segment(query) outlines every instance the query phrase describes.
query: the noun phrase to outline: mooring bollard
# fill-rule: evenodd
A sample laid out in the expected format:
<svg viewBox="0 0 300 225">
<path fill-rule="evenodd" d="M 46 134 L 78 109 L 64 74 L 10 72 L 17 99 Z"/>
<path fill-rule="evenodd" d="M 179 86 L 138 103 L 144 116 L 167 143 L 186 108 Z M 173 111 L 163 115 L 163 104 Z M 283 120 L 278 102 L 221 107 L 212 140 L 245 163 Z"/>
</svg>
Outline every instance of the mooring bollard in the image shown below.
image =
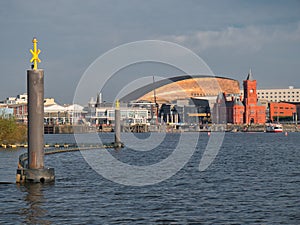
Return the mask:
<svg viewBox="0 0 300 225">
<path fill-rule="evenodd" d="M 28 105 L 28 168 L 18 168 L 17 173 L 16 182 L 30 182 L 41 183 L 54 181 L 55 177 L 54 172 L 54 168 L 44 168 L 44 70 L 37 68 L 37 63 L 41 61 L 38 57 L 40 51 L 37 47 L 37 40 L 35 37 L 32 42 L 33 42 L 34 50 L 30 50 L 32 54 L 33 69 L 27 71 L 27 83 Z"/>
</svg>

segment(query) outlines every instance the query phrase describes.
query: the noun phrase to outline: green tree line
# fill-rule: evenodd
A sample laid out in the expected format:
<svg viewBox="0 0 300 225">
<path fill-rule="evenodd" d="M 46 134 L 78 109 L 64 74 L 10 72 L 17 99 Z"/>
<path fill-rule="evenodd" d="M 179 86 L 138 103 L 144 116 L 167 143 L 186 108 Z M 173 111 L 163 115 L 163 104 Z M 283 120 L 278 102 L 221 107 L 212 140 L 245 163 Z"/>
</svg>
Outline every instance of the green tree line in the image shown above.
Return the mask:
<svg viewBox="0 0 300 225">
<path fill-rule="evenodd" d="M 17 123 L 14 118 L 4 118 L 0 116 L 0 144 L 9 144 L 26 143 L 27 141 L 27 127 L 26 125 Z"/>
</svg>

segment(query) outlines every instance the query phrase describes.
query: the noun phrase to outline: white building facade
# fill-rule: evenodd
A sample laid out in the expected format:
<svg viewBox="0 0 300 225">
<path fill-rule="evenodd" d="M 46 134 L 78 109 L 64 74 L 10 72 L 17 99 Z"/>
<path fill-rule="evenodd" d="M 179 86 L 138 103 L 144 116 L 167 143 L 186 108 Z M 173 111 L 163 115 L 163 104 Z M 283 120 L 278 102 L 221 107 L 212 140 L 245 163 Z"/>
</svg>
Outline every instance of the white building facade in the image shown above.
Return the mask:
<svg viewBox="0 0 300 225">
<path fill-rule="evenodd" d="M 258 99 L 265 102 L 300 102 L 300 88 L 295 88 L 292 86 L 288 87 L 290 88 L 282 89 L 258 89 L 257 91 Z M 241 90 L 241 94 L 243 97 L 243 93 Z"/>
</svg>

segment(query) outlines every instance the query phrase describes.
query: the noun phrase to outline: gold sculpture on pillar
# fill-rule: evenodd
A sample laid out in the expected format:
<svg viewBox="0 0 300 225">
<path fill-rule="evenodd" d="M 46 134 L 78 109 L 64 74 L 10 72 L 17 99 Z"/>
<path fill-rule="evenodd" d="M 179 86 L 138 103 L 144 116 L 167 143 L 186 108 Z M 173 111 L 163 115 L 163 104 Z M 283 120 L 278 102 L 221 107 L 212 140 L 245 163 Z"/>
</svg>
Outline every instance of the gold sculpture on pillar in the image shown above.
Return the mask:
<svg viewBox="0 0 300 225">
<path fill-rule="evenodd" d="M 118 98 L 116 101 L 116 109 L 119 109 L 120 107 L 120 103 Z"/>
<path fill-rule="evenodd" d="M 38 40 L 35 38 L 34 37 L 32 41 L 33 43 L 33 51 L 31 48 L 30 51 L 32 53 L 32 57 L 30 61 L 31 62 L 33 62 L 33 69 L 36 70 L 38 69 L 38 63 L 42 62 L 41 61 L 38 57 L 39 53 L 41 52 L 40 49 L 37 49 L 37 44 Z"/>
</svg>

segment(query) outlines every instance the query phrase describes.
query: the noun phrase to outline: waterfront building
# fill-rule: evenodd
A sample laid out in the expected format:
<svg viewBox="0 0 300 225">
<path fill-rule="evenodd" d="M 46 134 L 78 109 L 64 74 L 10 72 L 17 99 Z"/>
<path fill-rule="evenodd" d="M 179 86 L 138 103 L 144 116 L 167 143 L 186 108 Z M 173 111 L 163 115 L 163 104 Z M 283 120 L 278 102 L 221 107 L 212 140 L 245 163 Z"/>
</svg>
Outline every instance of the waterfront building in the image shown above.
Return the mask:
<svg viewBox="0 0 300 225">
<path fill-rule="evenodd" d="M 151 121 L 156 123 L 160 122 L 165 123 L 177 123 L 177 122 L 189 124 L 201 123 L 199 124 L 207 123 L 211 118 L 211 111 L 216 101 L 218 94 L 225 92 L 227 96 L 239 97 L 239 82 L 236 80 L 224 77 L 203 75 L 183 75 L 157 81 L 142 87 L 121 98 L 121 101 L 126 103 L 131 102 L 141 102 L 147 105 L 152 104 L 148 109 L 151 113 Z"/>
<path fill-rule="evenodd" d="M 298 121 L 296 120 L 300 118 L 300 88 L 294 88 L 294 86 L 290 86 L 287 88 L 259 89 L 257 90 L 257 94 L 258 98 L 262 105 L 263 105 L 267 108 L 266 111 L 266 115 L 268 120 L 274 120 L 273 116 L 275 116 L 277 121 L 277 119 L 283 122 L 284 118 L 286 119 L 290 118 L 290 121 L 294 121 L 296 122 Z M 294 116 L 291 115 L 292 112 L 288 112 L 285 108 L 291 108 L 291 106 L 286 106 L 286 104 L 291 104 L 295 106 L 296 108 L 296 112 L 294 112 Z M 279 107 L 278 109 L 282 108 L 285 110 L 277 111 L 279 113 L 278 117 L 274 115 L 275 111 L 275 107 Z M 280 107 L 280 105 L 272 104 L 270 103 L 282 103 Z M 241 90 L 241 96 L 243 96 L 243 92 Z M 292 111 L 295 109 L 289 109 Z"/>
<path fill-rule="evenodd" d="M 227 95 L 220 93 L 218 97 L 215 105 L 213 114 L 216 122 L 221 123 L 244 124 L 242 123 L 249 124 L 264 124 L 266 120 L 266 107 L 262 105 L 257 96 L 257 81 L 253 79 L 252 73 L 250 69 L 247 78 L 243 82 L 243 94 L 244 98 L 232 96 L 229 101 Z"/>
<path fill-rule="evenodd" d="M 211 104 L 215 103 L 217 97 L 220 92 L 224 92 L 228 95 L 239 96 L 239 82 L 236 80 L 224 77 L 203 75 L 182 75 L 184 76 L 179 76 L 165 79 L 149 84 L 134 91 L 119 100 L 123 102 L 138 101 L 143 101 L 161 104 L 169 104 L 173 101 L 177 100 L 190 99 L 192 98 L 197 99 L 203 99 L 208 100 Z"/>
<path fill-rule="evenodd" d="M 3 102 L 4 104 L 9 105 L 13 105 L 27 103 L 28 98 L 27 93 L 25 93 L 23 94 L 17 95 L 17 97 L 7 97 Z"/>
<path fill-rule="evenodd" d="M 227 123 L 238 124 L 242 124 L 244 123 L 244 119 L 245 107 L 243 103 L 240 98 L 233 98 L 232 101 L 226 101 L 226 106 Z"/>
<path fill-rule="evenodd" d="M 9 105 L 16 104 L 16 97 L 7 97 L 3 102 L 4 104 Z"/>
<path fill-rule="evenodd" d="M 94 126 L 109 125 L 113 125 L 115 120 L 115 111 L 114 107 L 109 107 L 102 106 L 98 107 L 92 107 L 94 108 L 88 110 L 88 112 L 85 117 L 85 119 L 89 124 L 90 125 Z M 141 124 L 145 124 L 149 122 L 150 116 L 150 111 L 144 108 L 128 107 L 121 106 L 120 109 L 121 120 L 123 121 L 123 124 L 132 124 L 136 123 Z"/>
<path fill-rule="evenodd" d="M 257 95 L 257 81 L 253 79 L 251 69 L 248 74 L 247 79 L 243 81 L 244 90 L 244 94 L 243 103 L 245 107 L 244 118 L 244 123 L 248 124 L 252 123 L 259 124 L 264 124 L 266 120 L 266 109 L 260 102 Z"/>
<path fill-rule="evenodd" d="M 88 103 L 88 106 L 84 108 L 86 112 L 84 120 L 91 126 L 101 127 L 106 126 L 110 126 L 114 125 L 115 121 L 115 109 L 113 103 L 106 102 L 102 102 L 102 98 L 101 93 L 97 93 L 96 102 L 93 97 L 92 97 Z M 146 108 L 144 104 L 135 103 L 131 103 L 127 104 L 121 103 L 120 108 L 120 114 L 123 125 L 138 124 L 144 124 L 148 123 L 151 117 L 151 111 Z"/>
<path fill-rule="evenodd" d="M 48 106 L 57 104 L 54 99 L 55 98 L 45 98 L 44 101 L 44 106 Z"/>
<path fill-rule="evenodd" d="M 270 102 L 300 102 L 300 90 L 299 88 L 295 88 L 292 86 L 288 87 L 290 88 L 282 89 L 262 89 L 258 90 L 258 98 L 266 100 Z"/>
<path fill-rule="evenodd" d="M 65 105 L 63 106 L 56 104 L 52 105 L 46 106 L 44 108 L 44 120 L 45 124 L 50 125 L 62 125 L 66 124 L 67 125 L 71 125 L 81 123 L 85 123 L 84 115 L 85 115 L 84 107 L 77 104 L 69 105 Z"/>
<path fill-rule="evenodd" d="M 297 120 L 297 114 L 296 105 L 290 103 L 282 102 L 270 102 L 269 105 L 269 119 L 272 121 L 282 121 L 280 122 L 287 121 L 293 121 L 293 122 Z"/>
<path fill-rule="evenodd" d="M 14 117 L 15 118 L 17 122 L 23 123 L 27 123 L 28 121 L 27 117 L 28 115 L 28 108 L 27 101 L 26 103 L 10 104 L 7 106 L 12 109 L 13 109 L 13 113 Z"/>
<path fill-rule="evenodd" d="M 45 112 L 44 116 L 45 124 L 51 125 L 56 124 L 74 124 L 79 122 L 77 121 L 84 117 L 85 113 L 82 106 L 76 104 L 72 105 L 67 105 L 61 106 L 55 102 L 55 98 L 44 98 L 44 112 Z M 12 116 L 16 119 L 17 122 L 23 123 L 27 123 L 28 109 L 27 103 L 28 99 L 27 93 L 22 94 L 16 96 L 18 97 L 8 97 L 4 100 L 0 106 L 0 108 L 6 108 L 10 110 L 6 112 L 12 112 Z M 1 109 L 0 113 L 3 111 Z"/>
<path fill-rule="evenodd" d="M 209 103 L 209 101 L 204 99 L 190 98 L 192 99 L 180 100 L 175 100 L 170 108 L 169 112 L 167 117 L 165 116 L 164 121 L 166 122 L 178 124 L 178 123 L 183 124 L 199 124 L 201 125 L 206 124 L 211 121 L 211 113 Z M 167 109 L 164 113 L 164 114 L 169 111 Z M 162 111 L 163 110 L 160 110 L 160 115 Z"/>
<path fill-rule="evenodd" d="M 257 91 L 258 99 L 262 101 L 269 102 L 300 102 L 300 88 L 295 88 L 292 86 L 290 86 L 287 88 L 259 89 Z M 240 92 L 243 97 L 243 91 L 241 90 Z"/>
</svg>

